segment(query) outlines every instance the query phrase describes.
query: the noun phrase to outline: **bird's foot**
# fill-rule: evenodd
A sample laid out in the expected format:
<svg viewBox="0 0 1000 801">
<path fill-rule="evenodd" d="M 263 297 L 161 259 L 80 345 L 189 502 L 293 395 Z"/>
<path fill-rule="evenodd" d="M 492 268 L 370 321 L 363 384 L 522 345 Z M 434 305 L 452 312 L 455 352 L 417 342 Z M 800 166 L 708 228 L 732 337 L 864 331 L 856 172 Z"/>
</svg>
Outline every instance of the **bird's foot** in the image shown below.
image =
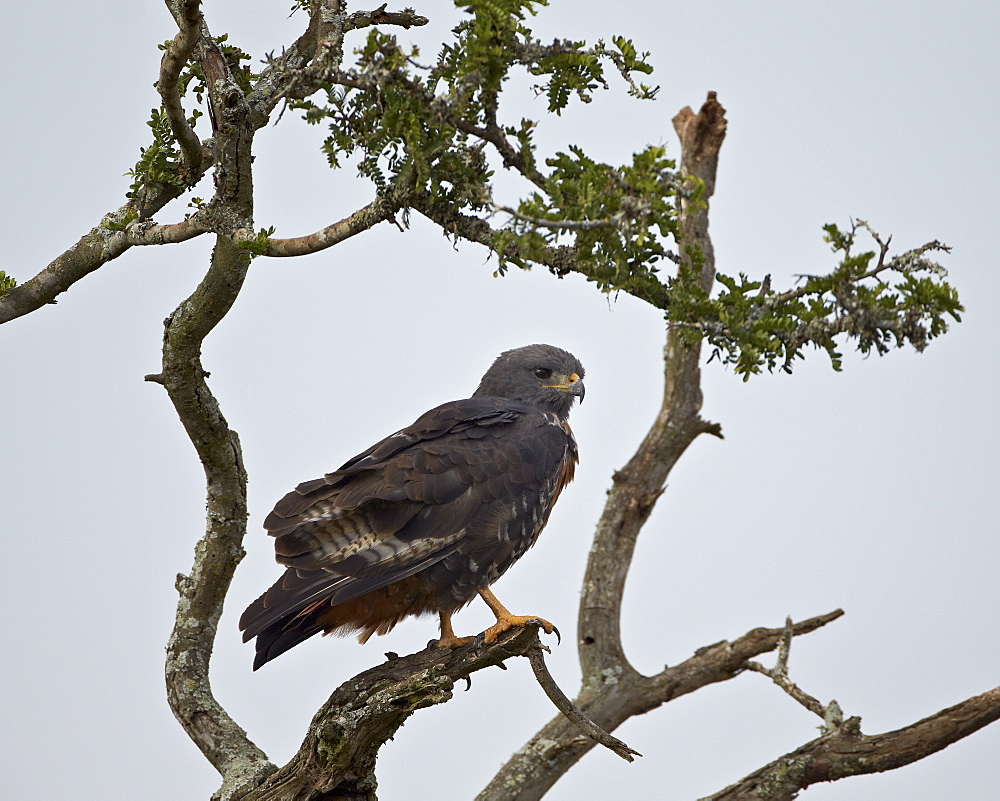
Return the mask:
<svg viewBox="0 0 1000 801">
<path fill-rule="evenodd" d="M 523 628 L 528 625 L 536 625 L 543 629 L 546 634 L 556 633 L 557 641 L 561 643 L 561 636 L 558 630 L 551 622 L 536 616 L 520 616 L 507 614 L 498 616 L 498 621 L 475 638 L 477 643 L 490 644 L 495 641 L 503 633 L 513 628 Z"/>
<path fill-rule="evenodd" d="M 476 638 L 472 636 L 459 637 L 452 634 L 446 634 L 436 640 L 432 640 L 428 643 L 428 647 L 435 647 L 451 649 L 455 649 L 474 641 Z"/>
</svg>

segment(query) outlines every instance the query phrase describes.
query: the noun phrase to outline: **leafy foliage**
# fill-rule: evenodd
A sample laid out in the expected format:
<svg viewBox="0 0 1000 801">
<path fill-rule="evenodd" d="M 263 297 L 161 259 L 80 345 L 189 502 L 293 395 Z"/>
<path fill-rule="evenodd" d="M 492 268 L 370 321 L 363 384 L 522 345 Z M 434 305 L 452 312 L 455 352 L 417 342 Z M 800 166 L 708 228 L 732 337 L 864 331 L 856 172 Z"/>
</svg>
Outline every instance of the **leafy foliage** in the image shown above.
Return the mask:
<svg viewBox="0 0 1000 801">
<path fill-rule="evenodd" d="M 854 341 L 863 355 L 874 351 L 881 355 L 908 343 L 921 352 L 930 340 L 948 331 L 947 317 L 959 322 L 962 309 L 956 290 L 942 279 L 946 274 L 942 267 L 924 256 L 928 252 L 949 250 L 937 240 L 888 259 L 888 246 L 865 222 L 857 221 L 846 233 L 833 224 L 825 226 L 826 239 L 840 256 L 839 265 L 828 274 L 806 276 L 800 289 L 778 293 L 771 289 L 769 276 L 758 282 L 740 273 L 738 280 L 720 273 L 715 279 L 724 288 L 715 299 L 688 285 L 679 286 L 672 296 L 669 320 L 706 338 L 713 349 L 712 357 L 734 366 L 734 370 L 746 379 L 766 367 L 791 372 L 794 359 L 803 358 L 806 344 L 825 349 L 835 370 L 841 369 L 842 359 L 837 339 L 841 334 Z M 853 253 L 858 233 L 866 230 L 880 249 Z"/>
<path fill-rule="evenodd" d="M 666 239 L 677 235 L 676 212 L 673 200 L 677 185 L 673 161 L 667 159 L 663 147 L 649 147 L 634 156 L 632 164 L 616 168 L 591 160 L 578 146 L 570 146 L 569 153 L 560 153 L 545 162 L 553 170 L 546 176 L 545 191 L 532 193 L 514 213 L 511 227 L 500 232 L 496 248 L 503 273 L 507 261 L 526 268 L 534 260 L 540 260 L 542 250 L 571 235 L 576 256 L 576 269 L 605 292 L 624 291 L 640 296 L 661 307 L 667 304 L 667 288 L 658 277 L 658 262 L 665 257 L 676 258 L 664 246 Z"/>
<path fill-rule="evenodd" d="M 574 99 L 589 103 L 598 88 L 608 88 L 607 65 L 620 74 L 633 97 L 651 100 L 658 90 L 633 79 L 653 73 L 647 56 L 620 35 L 588 47 L 586 42 L 556 39 L 546 45 L 535 39 L 527 23 L 546 4 L 545 0 L 455 0 L 466 14 L 431 65 L 421 66 L 417 48 L 403 49 L 394 37 L 373 27 L 348 66 L 339 62 L 312 77 L 311 90 L 287 95 L 288 105 L 301 111 L 307 122 L 329 127 L 323 148 L 331 168 L 342 168 L 350 161 L 385 196 L 441 213 L 432 217 L 454 233 L 487 245 L 498 257 L 497 275 L 503 275 L 511 264 L 526 269 L 542 263 L 559 276 L 578 272 L 606 293 L 627 292 L 655 306 L 693 342 L 706 338 L 713 355 L 746 378 L 765 369 L 790 371 L 809 345 L 826 351 L 835 370 L 841 368 L 840 342 L 853 339 L 861 353 L 883 353 L 908 343 L 920 351 L 963 311 L 956 293 L 926 253 L 947 249 L 936 241 L 890 259 L 887 245 L 862 221 L 843 232 L 832 224 L 823 229 L 840 262 L 827 273 L 805 276 L 799 288 L 778 293 L 769 280 L 717 274 L 718 293 L 706 293 L 697 280 L 703 259 L 695 247 L 680 240 L 676 202 L 679 196 L 696 209 L 703 187 L 678 173 L 664 146 L 648 146 L 619 167 L 604 163 L 574 144 L 544 160 L 537 153 L 534 139 L 541 122 L 533 119 L 503 120 L 500 100 L 504 84 L 519 70 L 546 99 L 549 113 L 561 114 Z M 158 185 L 181 186 L 178 149 L 164 114 L 155 109 L 149 124 L 155 137 L 136 165 L 130 198 Z M 530 186 L 518 202 L 497 204 L 492 180 L 498 166 L 521 175 Z M 220 37 L 217 42 L 241 88 L 248 93 L 256 78 L 243 63 L 250 57 Z M 205 101 L 205 77 L 198 66 L 188 65 L 180 76 L 180 91 Z M 240 244 L 249 256 L 266 253 L 272 229 L 262 229 L 254 239 Z M 857 238 L 867 233 L 878 249 L 854 252 Z"/>
<path fill-rule="evenodd" d="M 176 144 L 176 139 L 166 115 L 161 109 L 153 108 L 147 124 L 153 132 L 153 142 L 147 147 L 140 149 L 140 157 L 137 163 L 127 174 L 135 179 L 125 196 L 141 202 L 144 197 L 154 192 L 157 186 L 170 186 L 183 189 L 184 183 L 179 174 L 180 154 Z"/>
</svg>

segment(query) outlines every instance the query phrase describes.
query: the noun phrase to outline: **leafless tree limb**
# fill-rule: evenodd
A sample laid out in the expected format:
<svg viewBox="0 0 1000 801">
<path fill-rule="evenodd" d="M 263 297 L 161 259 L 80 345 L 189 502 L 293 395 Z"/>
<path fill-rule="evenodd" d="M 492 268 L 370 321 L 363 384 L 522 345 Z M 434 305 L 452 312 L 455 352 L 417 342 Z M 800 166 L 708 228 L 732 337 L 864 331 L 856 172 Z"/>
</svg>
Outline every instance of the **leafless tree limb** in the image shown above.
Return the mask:
<svg viewBox="0 0 1000 801">
<path fill-rule="evenodd" d="M 214 146 L 217 169 L 215 199 L 197 215 L 206 225 L 224 233 L 217 237 L 208 272 L 193 294 L 165 321 L 162 373 L 155 377 L 165 388 L 201 462 L 206 476 L 207 531 L 195 549 L 195 562 L 190 574 L 177 577 L 177 588 L 180 595 L 175 625 L 168 644 L 165 670 L 169 705 L 186 732 L 223 777 L 223 789 L 252 777 L 256 782 L 274 770 L 274 766 L 214 698 L 209 679 L 209 666 L 218 622 L 233 573 L 243 555 L 242 541 L 246 531 L 246 479 L 239 439 L 229 427 L 205 380 L 207 374 L 201 364 L 201 342 L 228 312 L 240 292 L 249 266 L 249 256 L 230 240 L 231 233 L 252 219 L 253 202 L 251 141 L 258 121 L 203 22 L 197 58 L 204 72 L 215 132 Z"/>
<path fill-rule="evenodd" d="M 274 257 L 300 256 L 315 253 L 337 244 L 382 222 L 393 219 L 395 214 L 406 204 L 407 197 L 406 192 L 391 190 L 384 195 L 378 197 L 370 203 L 345 218 L 309 235 L 286 239 L 270 238 L 264 255 Z M 234 240 L 238 242 L 253 239 L 255 235 L 252 231 L 241 229 L 235 232 Z"/>
<path fill-rule="evenodd" d="M 628 762 L 634 762 L 634 756 L 642 755 L 622 741 L 612 736 L 591 720 L 564 694 L 550 674 L 544 661 L 543 646 L 529 650 L 526 654 L 530 662 L 536 679 L 546 694 L 564 716 L 588 737 L 597 743 L 603 745 Z"/>
<path fill-rule="evenodd" d="M 189 736 L 228 781 L 234 776 L 259 778 L 274 767 L 213 697 L 208 671 L 218 622 L 233 573 L 244 554 L 242 542 L 246 529 L 246 477 L 238 436 L 230 429 L 206 381 L 200 358 L 202 340 L 227 313 L 238 294 L 246 274 L 247 260 L 226 237 L 218 237 L 209 272 L 195 291 L 166 321 L 163 348 L 163 370 L 159 376 L 198 455 L 206 474 L 207 508 L 206 533 L 195 549 L 196 558 L 191 574 L 178 576 L 176 585 L 180 595 L 175 626 L 167 646 L 166 675 L 169 705 Z"/>
<path fill-rule="evenodd" d="M 902 767 L 937 752 L 1000 718 L 1000 686 L 948 708 L 902 729 L 871 736 L 861 733 L 859 717 L 851 717 L 835 730 L 785 755 L 722 791 L 701 801 L 791 801 L 802 790 L 815 783 L 840 779 L 849 776 L 881 772 Z"/>
<path fill-rule="evenodd" d="M 0 325 L 55 302 L 58 295 L 67 290 L 75 283 L 122 254 L 134 245 L 161 244 L 184 241 L 198 235 L 200 223 L 187 221 L 171 226 L 158 226 L 150 224 L 122 224 L 115 221 L 135 218 L 137 211 L 136 203 L 131 200 L 115 212 L 106 215 L 102 223 L 94 228 L 32 278 L 15 287 L 0 299 Z M 154 213 L 180 194 L 182 190 L 165 186 L 154 198 L 146 198 L 145 207 L 147 213 Z M 197 184 L 202 174 L 190 174 L 190 180 Z M 201 169 L 207 169 L 212 161 L 204 160 Z"/>
<path fill-rule="evenodd" d="M 405 657 L 388 654 L 389 660 L 356 676 L 340 686 L 314 716 L 303 744 L 296 755 L 262 784 L 251 783 L 231 797 L 247 801 L 319 801 L 330 798 L 350 798 L 359 801 L 375 801 L 374 767 L 378 750 L 416 710 L 450 700 L 455 682 L 470 677 L 473 672 L 492 666 L 501 666 L 508 658 L 527 655 L 541 648 L 538 637 L 539 626 L 509 630 L 490 645 L 469 644 L 453 651 L 432 647 Z M 221 795 L 218 801 L 228 801 L 231 796 Z"/>
<path fill-rule="evenodd" d="M 824 706 L 821 702 L 801 689 L 797 684 L 791 681 L 788 671 L 788 664 L 793 634 L 793 624 L 791 617 L 787 618 L 777 659 L 773 668 L 766 668 L 758 662 L 752 661 L 747 662 L 746 666 L 750 671 L 760 673 L 768 677 L 791 697 L 807 709 L 824 720 L 824 726 L 834 728 L 843 722 L 842 713 L 835 700 Z"/>
<path fill-rule="evenodd" d="M 375 25 L 392 25 L 407 28 L 425 26 L 429 21 L 426 17 L 416 14 L 413 9 L 407 8 L 400 12 L 386 11 L 387 3 L 383 3 L 380 7 L 371 11 L 360 11 L 352 13 L 346 18 L 344 26 L 345 32 Z"/>
</svg>

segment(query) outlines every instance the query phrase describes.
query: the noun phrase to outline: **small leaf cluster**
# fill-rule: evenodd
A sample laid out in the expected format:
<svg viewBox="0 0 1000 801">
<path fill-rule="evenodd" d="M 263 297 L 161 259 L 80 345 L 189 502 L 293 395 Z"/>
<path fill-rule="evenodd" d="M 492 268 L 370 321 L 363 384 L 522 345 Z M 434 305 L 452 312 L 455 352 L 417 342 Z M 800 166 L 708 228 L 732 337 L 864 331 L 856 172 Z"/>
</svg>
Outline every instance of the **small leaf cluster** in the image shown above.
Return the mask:
<svg viewBox="0 0 1000 801">
<path fill-rule="evenodd" d="M 769 277 L 757 282 L 740 273 L 738 278 L 716 275 L 722 290 L 714 299 L 691 285 L 677 285 L 672 295 L 669 320 L 704 337 L 712 348 L 712 357 L 730 365 L 746 379 L 765 368 L 791 372 L 794 360 L 803 358 L 806 345 L 825 350 L 835 371 L 842 369 L 841 339 L 853 340 L 859 352 L 885 354 L 893 347 L 908 345 L 921 352 L 932 339 L 948 331 L 948 319 L 959 321 L 962 307 L 955 289 L 944 280 L 945 270 L 924 254 L 948 248 L 935 241 L 889 259 L 887 246 L 869 228 L 881 251 L 852 252 L 863 223 L 855 223 L 850 231 L 841 231 L 836 225 L 825 225 L 826 239 L 840 256 L 838 266 L 827 274 L 805 276 L 800 288 L 780 293 L 771 289 Z"/>
<path fill-rule="evenodd" d="M 246 253 L 247 257 L 251 259 L 257 256 L 264 255 L 268 252 L 270 245 L 270 239 L 277 230 L 272 226 L 267 228 L 261 228 L 254 237 L 238 242 L 237 247 Z"/>
<path fill-rule="evenodd" d="M 531 32 L 524 23 L 527 16 L 536 14 L 536 7 L 547 5 L 546 0 L 473 0 L 469 2 L 456 2 L 456 6 L 463 8 L 470 17 L 453 29 L 454 42 L 445 44 L 440 52 L 434 74 L 434 81 L 444 84 L 453 100 L 473 117 L 486 112 L 495 99 L 515 62 L 516 55 L 531 38 Z"/>
<path fill-rule="evenodd" d="M 126 196 L 132 199 L 139 200 L 156 191 L 157 186 L 173 187 L 179 189 L 184 188 L 184 182 L 179 173 L 180 153 L 168 119 L 162 108 L 154 108 L 147 123 L 153 134 L 153 142 L 148 146 L 140 149 L 140 157 L 137 163 L 127 174 L 134 179 Z"/>
<path fill-rule="evenodd" d="M 5 271 L 0 270 L 0 298 L 4 297 L 8 293 L 17 286 L 17 281 L 11 276 L 7 275 Z"/>
<path fill-rule="evenodd" d="M 101 222 L 101 227 L 113 231 L 125 231 L 129 224 L 138 219 L 139 213 L 134 209 L 126 209 L 123 211 L 107 215 Z"/>
<path fill-rule="evenodd" d="M 675 165 L 662 146 L 651 146 L 633 156 L 632 163 L 616 168 L 590 159 L 579 147 L 571 146 L 568 153 L 562 152 L 545 162 L 551 169 L 545 180 L 545 192 L 533 192 L 518 208 L 511 227 L 501 233 L 497 249 L 503 269 L 507 261 L 523 266 L 541 257 L 541 250 L 569 238 L 576 253 L 576 268 L 604 292 L 625 291 L 666 309 L 670 281 L 662 283 L 657 271 L 662 258 L 674 258 L 663 243 L 677 236 L 677 221 L 674 201 L 677 185 Z"/>
<path fill-rule="evenodd" d="M 260 76 L 253 73 L 248 65 L 242 63 L 252 61 L 252 56 L 236 46 L 228 44 L 228 34 L 222 34 L 214 39 L 228 67 L 233 79 L 245 94 L 251 93 L 253 81 Z M 203 103 L 207 87 L 207 80 L 199 61 L 190 60 L 181 72 L 178 81 L 179 92 L 182 97 L 192 91 L 198 103 Z M 169 41 L 158 47 L 163 50 L 172 43 Z M 195 118 L 189 121 L 193 123 L 201 113 L 195 111 Z"/>
</svg>

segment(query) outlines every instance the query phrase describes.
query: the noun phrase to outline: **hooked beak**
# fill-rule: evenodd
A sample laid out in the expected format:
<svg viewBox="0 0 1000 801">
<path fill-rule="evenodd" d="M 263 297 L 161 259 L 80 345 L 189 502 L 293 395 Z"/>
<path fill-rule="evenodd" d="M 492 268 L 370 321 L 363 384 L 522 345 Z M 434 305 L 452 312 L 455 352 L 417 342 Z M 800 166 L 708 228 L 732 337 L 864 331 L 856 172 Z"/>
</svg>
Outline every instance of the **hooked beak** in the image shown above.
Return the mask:
<svg viewBox="0 0 1000 801">
<path fill-rule="evenodd" d="M 583 380 L 578 374 L 574 372 L 565 378 L 565 382 L 549 385 L 543 385 L 549 388 L 556 388 L 567 392 L 571 395 L 578 397 L 582 404 L 585 394 L 585 388 Z"/>
</svg>

